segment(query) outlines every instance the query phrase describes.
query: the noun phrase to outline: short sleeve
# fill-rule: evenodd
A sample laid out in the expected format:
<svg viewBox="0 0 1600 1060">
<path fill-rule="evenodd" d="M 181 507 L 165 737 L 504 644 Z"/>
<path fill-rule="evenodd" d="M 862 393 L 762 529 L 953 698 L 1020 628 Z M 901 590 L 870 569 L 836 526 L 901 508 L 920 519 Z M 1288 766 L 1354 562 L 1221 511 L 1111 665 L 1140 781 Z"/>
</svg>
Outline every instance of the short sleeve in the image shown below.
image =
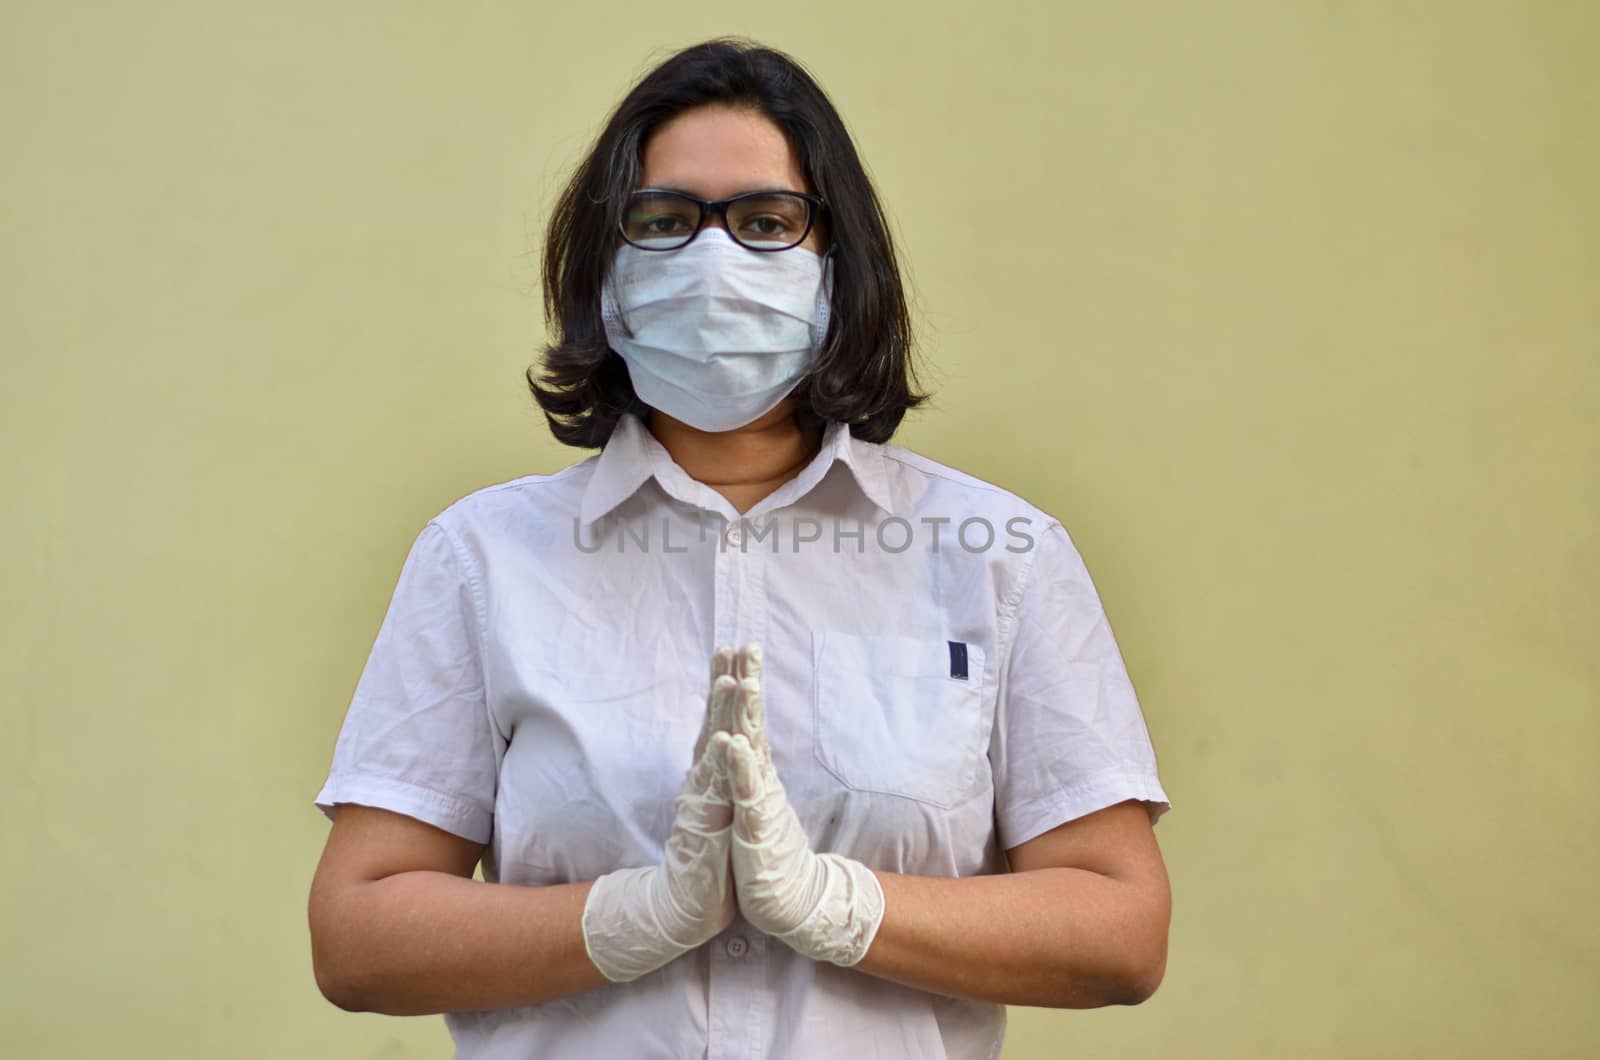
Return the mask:
<svg viewBox="0 0 1600 1060">
<path fill-rule="evenodd" d="M 1011 642 L 1000 679 L 990 757 L 994 779 L 996 823 L 1001 846 L 1008 850 L 1065 822 L 1128 799 L 1143 800 L 1153 825 L 1171 806 L 1158 778 L 1156 756 L 1136 694 L 1091 577 L 1064 526 L 1052 519 L 1035 539 L 1030 564 L 1023 573 L 1012 622 Z"/>
<path fill-rule="evenodd" d="M 435 520 L 426 525 L 412 545 L 335 744 L 330 772 L 314 803 L 331 820 L 338 802 L 354 802 L 402 813 L 481 844 L 490 841 L 499 762 L 505 748 L 487 708 L 473 580 L 465 576 L 462 559 L 448 531 Z"/>
</svg>

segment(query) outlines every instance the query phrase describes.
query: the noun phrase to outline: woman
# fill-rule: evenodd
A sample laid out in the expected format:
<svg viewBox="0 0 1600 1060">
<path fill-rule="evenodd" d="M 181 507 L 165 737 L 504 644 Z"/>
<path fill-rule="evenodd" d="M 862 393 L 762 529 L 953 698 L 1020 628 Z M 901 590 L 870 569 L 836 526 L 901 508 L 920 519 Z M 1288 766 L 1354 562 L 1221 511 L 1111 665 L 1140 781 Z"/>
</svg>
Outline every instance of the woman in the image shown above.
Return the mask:
<svg viewBox="0 0 1600 1060">
<path fill-rule="evenodd" d="M 875 194 L 835 108 L 792 58 L 739 40 L 715 40 L 678 52 L 646 76 L 619 105 L 557 207 L 546 246 L 547 313 L 558 337 L 531 387 L 559 440 L 601 452 L 552 475 L 531 475 L 476 491 L 429 520 L 407 558 L 315 803 L 335 822 L 310 895 L 314 966 L 322 992 L 343 1009 L 405 1015 L 443 1012 L 461 1057 L 996 1057 L 1009 1004 L 1080 1008 L 1141 1002 L 1163 973 L 1171 896 L 1151 825 L 1170 807 L 1135 693 L 1090 577 L 1062 524 L 1016 495 L 889 442 L 904 413 L 926 399 L 912 384 L 907 313 L 892 244 Z"/>
</svg>

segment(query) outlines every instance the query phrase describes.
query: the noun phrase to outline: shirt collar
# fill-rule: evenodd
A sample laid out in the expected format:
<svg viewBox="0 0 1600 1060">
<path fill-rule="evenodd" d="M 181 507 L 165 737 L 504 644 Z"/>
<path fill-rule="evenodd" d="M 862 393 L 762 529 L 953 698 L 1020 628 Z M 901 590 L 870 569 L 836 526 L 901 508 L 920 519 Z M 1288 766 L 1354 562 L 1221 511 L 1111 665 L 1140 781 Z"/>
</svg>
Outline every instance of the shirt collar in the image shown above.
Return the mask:
<svg viewBox="0 0 1600 1060">
<path fill-rule="evenodd" d="M 651 476 L 670 492 L 678 495 L 679 487 L 692 486 L 704 491 L 710 488 L 692 481 L 635 413 L 623 413 L 598 457 L 596 466 L 582 496 L 579 518 L 584 529 L 633 495 Z M 801 473 L 764 499 L 751 512 L 794 502 L 819 482 L 836 460 L 845 463 L 862 493 L 885 514 L 896 515 L 898 506 L 880 445 L 855 438 L 843 421 L 827 421 L 819 451 Z M 715 500 L 723 499 L 712 491 Z"/>
</svg>

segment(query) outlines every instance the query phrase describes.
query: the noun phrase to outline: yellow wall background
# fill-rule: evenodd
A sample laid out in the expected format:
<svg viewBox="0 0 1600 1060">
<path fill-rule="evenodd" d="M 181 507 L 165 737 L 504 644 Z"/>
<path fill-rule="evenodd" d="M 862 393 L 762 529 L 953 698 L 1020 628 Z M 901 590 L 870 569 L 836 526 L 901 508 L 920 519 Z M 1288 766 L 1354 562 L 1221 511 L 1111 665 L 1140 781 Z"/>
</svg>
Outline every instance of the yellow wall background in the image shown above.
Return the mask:
<svg viewBox="0 0 1600 1060">
<path fill-rule="evenodd" d="M 443 1019 L 344 1014 L 322 999 L 312 977 L 304 903 L 328 824 L 310 804 L 409 543 L 428 517 L 471 489 L 586 457 L 552 442 L 520 379 L 542 341 L 537 249 L 555 191 L 631 81 L 676 48 L 719 33 L 743 33 L 791 52 L 813 69 L 846 118 L 901 236 L 936 405 L 895 440 L 1019 492 L 1064 519 L 1094 573 L 1145 707 L 1174 811 L 1157 829 L 1176 892 L 1167 980 L 1145 1006 L 1078 1012 L 1013 1007 L 1005 1057 L 1580 1057 L 1600 1052 L 1600 930 L 1595 913 L 1600 595 L 1600 155 L 1595 144 L 1600 15 L 1580 2 L 845 3 L 733 4 L 325 4 L 297 2 L 0 5 L 0 497 L 3 884 L 0 1054 L 21 1057 L 442 1057 L 450 1052 Z"/>
</svg>

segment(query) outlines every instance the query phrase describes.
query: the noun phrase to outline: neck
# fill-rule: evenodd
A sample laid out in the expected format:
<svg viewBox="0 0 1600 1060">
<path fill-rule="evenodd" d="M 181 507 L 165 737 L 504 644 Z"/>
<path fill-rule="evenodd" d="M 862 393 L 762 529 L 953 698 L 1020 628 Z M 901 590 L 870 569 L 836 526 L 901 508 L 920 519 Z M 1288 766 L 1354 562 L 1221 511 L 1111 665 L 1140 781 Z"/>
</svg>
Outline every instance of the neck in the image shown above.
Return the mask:
<svg viewBox="0 0 1600 1060">
<path fill-rule="evenodd" d="M 718 491 L 742 514 L 800 472 L 820 450 L 822 430 L 802 431 L 795 421 L 792 401 L 786 400 L 770 412 L 747 425 L 726 432 L 705 432 L 653 409 L 645 420 L 645 425 L 681 468 L 692 478 Z"/>
</svg>

